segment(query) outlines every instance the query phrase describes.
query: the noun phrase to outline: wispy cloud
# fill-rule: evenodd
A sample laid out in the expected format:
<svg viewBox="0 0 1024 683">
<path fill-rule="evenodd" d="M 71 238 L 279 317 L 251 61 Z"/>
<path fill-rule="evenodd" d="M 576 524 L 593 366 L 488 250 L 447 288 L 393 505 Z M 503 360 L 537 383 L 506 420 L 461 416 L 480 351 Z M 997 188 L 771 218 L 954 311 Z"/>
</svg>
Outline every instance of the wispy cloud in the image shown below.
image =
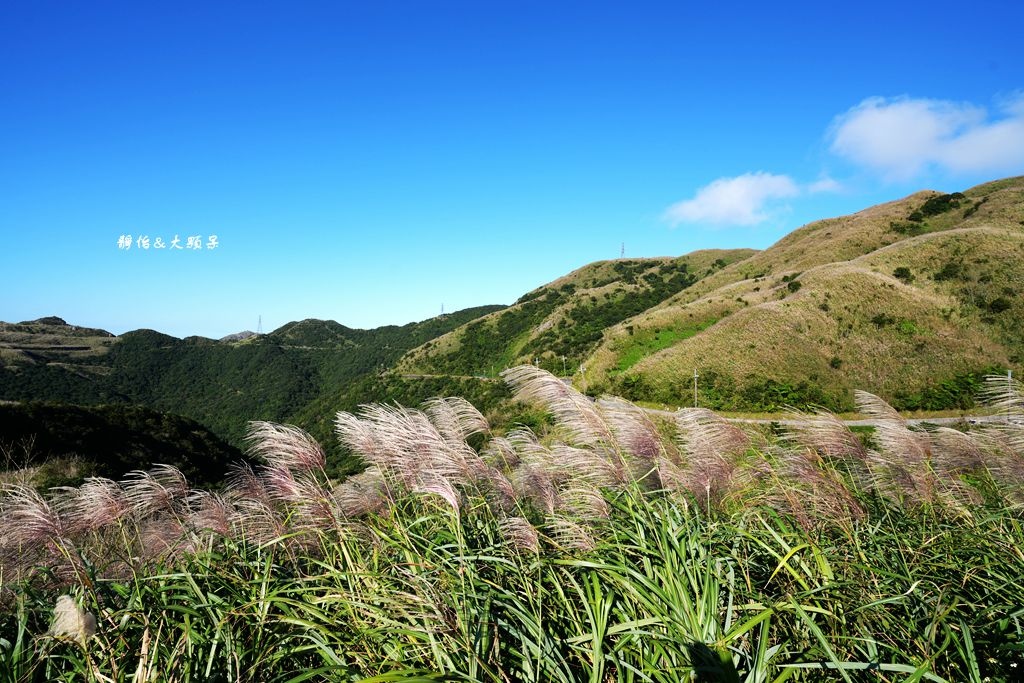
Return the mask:
<svg viewBox="0 0 1024 683">
<path fill-rule="evenodd" d="M 1010 173 L 1024 170 L 1024 92 L 998 102 L 999 116 L 994 117 L 983 107 L 971 103 L 903 97 L 890 99 L 875 97 L 867 99 L 835 119 L 829 133 L 831 151 L 859 165 L 880 173 L 888 180 L 909 180 L 932 167 L 955 173 Z"/>
<path fill-rule="evenodd" d="M 662 217 L 674 226 L 686 223 L 723 227 L 732 226 L 753 226 L 769 220 L 774 212 L 787 209 L 783 200 L 805 193 L 832 192 L 840 189 L 839 182 L 827 177 L 806 185 L 801 185 L 789 176 L 760 171 L 733 177 L 720 178 L 698 189 L 693 198 L 677 202 L 666 209 Z"/>
</svg>

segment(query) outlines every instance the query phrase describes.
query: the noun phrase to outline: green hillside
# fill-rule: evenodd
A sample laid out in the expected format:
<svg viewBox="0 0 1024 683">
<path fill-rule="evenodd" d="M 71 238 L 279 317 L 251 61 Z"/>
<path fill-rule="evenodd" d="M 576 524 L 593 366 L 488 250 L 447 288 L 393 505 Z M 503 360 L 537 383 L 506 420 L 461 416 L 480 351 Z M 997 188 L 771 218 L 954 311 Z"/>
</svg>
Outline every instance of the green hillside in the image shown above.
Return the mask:
<svg viewBox="0 0 1024 683">
<path fill-rule="evenodd" d="M 524 362 L 537 364 L 557 374 L 572 373 L 590 354 L 601 341 L 606 329 L 638 314 L 689 288 L 724 268 L 750 257 L 754 250 L 706 250 L 675 258 L 621 259 L 590 264 L 523 296 L 512 306 L 474 321 L 411 352 L 399 364 L 398 371 L 405 374 L 482 376 L 493 377 L 507 367 Z"/>
</svg>

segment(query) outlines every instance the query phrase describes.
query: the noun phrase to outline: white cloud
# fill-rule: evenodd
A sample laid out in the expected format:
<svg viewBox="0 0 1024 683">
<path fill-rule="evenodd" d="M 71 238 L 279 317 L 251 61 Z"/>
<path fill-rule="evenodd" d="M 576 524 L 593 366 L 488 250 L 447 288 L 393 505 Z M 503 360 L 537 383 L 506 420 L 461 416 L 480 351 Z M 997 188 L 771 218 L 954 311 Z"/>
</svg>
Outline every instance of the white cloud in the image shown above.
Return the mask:
<svg viewBox="0 0 1024 683">
<path fill-rule="evenodd" d="M 830 177 L 825 176 L 806 186 L 806 191 L 812 194 L 815 194 L 829 192 L 839 192 L 843 190 L 841 183 Z"/>
<path fill-rule="evenodd" d="M 955 173 L 1010 173 L 1024 170 L 1024 92 L 999 102 L 1000 118 L 992 119 L 985 108 L 973 104 L 938 100 L 902 98 L 888 99 L 877 97 L 868 99 L 836 118 L 830 131 L 831 151 L 856 163 L 881 173 L 889 180 L 904 180 L 912 178 L 931 166 Z"/>
<path fill-rule="evenodd" d="M 767 211 L 773 201 L 798 195 L 801 189 L 789 176 L 772 174 L 764 172 L 755 172 L 729 178 L 720 178 L 699 189 L 694 197 L 671 205 L 664 213 L 664 218 L 673 225 L 684 223 L 701 223 L 714 225 L 752 226 L 763 222 L 769 218 Z"/>
</svg>

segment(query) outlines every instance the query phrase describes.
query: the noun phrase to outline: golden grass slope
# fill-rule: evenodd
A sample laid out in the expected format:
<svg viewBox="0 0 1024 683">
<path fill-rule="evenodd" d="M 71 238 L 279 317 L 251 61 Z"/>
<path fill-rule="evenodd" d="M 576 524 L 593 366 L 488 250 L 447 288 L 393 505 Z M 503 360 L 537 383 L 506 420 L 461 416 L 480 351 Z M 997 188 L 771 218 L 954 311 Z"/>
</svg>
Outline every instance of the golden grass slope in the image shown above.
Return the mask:
<svg viewBox="0 0 1024 683">
<path fill-rule="evenodd" d="M 590 391 L 615 390 L 635 398 L 671 402 L 691 402 L 693 370 L 706 377 L 707 400 L 722 407 L 742 407 L 744 392 L 752 393 L 769 381 L 792 386 L 806 384 L 808 397 L 840 407 L 851 405 L 854 386 L 891 398 L 911 395 L 952 377 L 994 366 L 1019 368 L 1022 356 L 1024 269 L 1024 178 L 1010 178 L 967 190 L 958 206 L 915 223 L 907 219 L 938 192 L 922 192 L 845 217 L 818 221 L 791 233 L 768 249 L 721 270 L 649 310 L 609 329 L 588 361 L 584 382 Z"/>
</svg>

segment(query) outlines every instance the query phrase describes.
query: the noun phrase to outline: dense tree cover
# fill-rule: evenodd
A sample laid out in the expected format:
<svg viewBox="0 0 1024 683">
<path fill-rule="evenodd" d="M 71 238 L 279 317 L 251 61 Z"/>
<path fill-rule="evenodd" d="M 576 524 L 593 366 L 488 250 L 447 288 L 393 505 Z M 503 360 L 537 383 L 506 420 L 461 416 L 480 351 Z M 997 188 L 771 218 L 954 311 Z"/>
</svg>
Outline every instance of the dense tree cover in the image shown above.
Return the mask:
<svg viewBox="0 0 1024 683">
<path fill-rule="evenodd" d="M 34 482 L 40 488 L 78 484 L 86 475 L 118 479 L 131 470 L 148 469 L 157 464 L 168 464 L 177 467 L 190 479 L 203 486 L 213 485 L 222 481 L 230 465 L 243 460 L 242 453 L 219 438 L 208 429 L 194 420 L 141 407 L 124 405 L 83 406 L 34 403 L 0 405 L 0 471 L 43 466 L 43 470 Z M 74 467 L 45 469 L 46 464 L 55 461 L 74 461 Z"/>
</svg>

